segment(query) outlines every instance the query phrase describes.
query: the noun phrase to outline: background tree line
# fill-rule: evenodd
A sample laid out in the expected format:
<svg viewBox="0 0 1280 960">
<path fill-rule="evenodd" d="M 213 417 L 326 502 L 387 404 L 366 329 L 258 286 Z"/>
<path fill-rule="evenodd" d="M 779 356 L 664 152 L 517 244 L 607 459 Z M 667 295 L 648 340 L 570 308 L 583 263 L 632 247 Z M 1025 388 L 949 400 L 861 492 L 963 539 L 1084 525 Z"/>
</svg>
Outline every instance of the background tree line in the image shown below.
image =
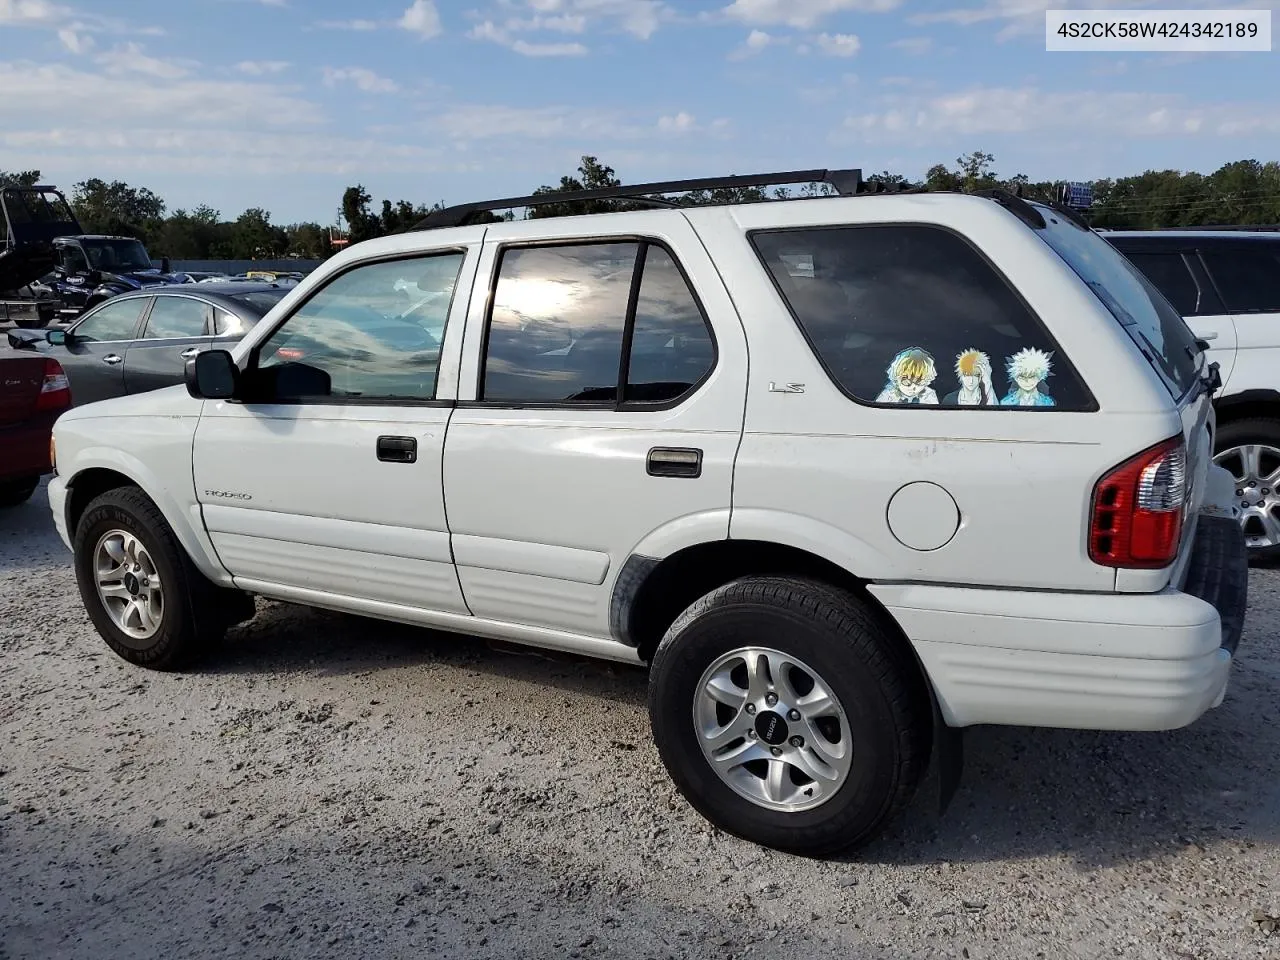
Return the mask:
<svg viewBox="0 0 1280 960">
<path fill-rule="evenodd" d="M 329 229 L 315 222 L 275 225 L 264 208 L 250 208 L 231 221 L 207 205 L 166 213 L 166 203 L 148 188 L 95 178 L 75 183 L 69 197 L 86 232 L 134 236 L 144 241 L 154 257 L 166 256 L 179 260 L 325 258 L 333 252 Z M 1280 225 L 1280 161 L 1239 160 L 1208 174 L 1154 169 L 1134 176 L 1093 181 L 1093 206 L 1085 215 L 1095 227 L 1140 229 L 1220 225 Z M 998 188 L 1020 191 L 1024 196 L 1051 198 L 1057 185 L 1050 182 L 1032 182 L 1024 173 L 1002 178 L 994 169 L 995 157 L 977 150 L 956 160 L 953 168 L 940 163 L 930 168 L 921 182 L 887 171 L 866 176 L 869 181 L 906 188 L 974 191 Z M 404 231 L 444 204 L 383 199 L 378 207 L 361 183 L 347 188 L 341 197 L 339 218 L 351 243 Z M 677 199 L 680 204 L 776 199 L 829 192 L 822 183 L 765 190 L 753 188 L 696 192 Z M 532 192 L 539 195 L 621 185 L 613 168 L 585 155 L 575 172 Z M 535 218 L 595 212 L 636 206 L 619 201 L 584 201 L 532 207 L 524 215 Z M 39 183 L 39 170 L 0 174 L 0 185 Z M 501 216 L 484 212 L 473 219 L 493 221 L 514 218 L 508 211 Z"/>
</svg>

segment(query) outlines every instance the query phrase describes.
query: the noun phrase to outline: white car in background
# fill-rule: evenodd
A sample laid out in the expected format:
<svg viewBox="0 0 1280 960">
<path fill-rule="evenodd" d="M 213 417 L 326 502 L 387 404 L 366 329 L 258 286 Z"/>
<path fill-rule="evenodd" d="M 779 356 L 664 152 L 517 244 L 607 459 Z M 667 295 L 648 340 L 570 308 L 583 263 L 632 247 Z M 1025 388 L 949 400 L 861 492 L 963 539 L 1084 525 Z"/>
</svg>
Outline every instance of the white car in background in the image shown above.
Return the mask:
<svg viewBox="0 0 1280 960">
<path fill-rule="evenodd" d="M 1280 232 L 1266 231 L 1107 231 L 1101 235 L 1130 259 L 1185 318 L 1193 331 L 1207 344 L 1209 358 L 1218 364 L 1223 386 L 1215 397 L 1218 428 L 1214 448 L 1216 461 L 1232 473 L 1242 522 L 1251 553 L 1269 560 L 1280 559 Z"/>
</svg>

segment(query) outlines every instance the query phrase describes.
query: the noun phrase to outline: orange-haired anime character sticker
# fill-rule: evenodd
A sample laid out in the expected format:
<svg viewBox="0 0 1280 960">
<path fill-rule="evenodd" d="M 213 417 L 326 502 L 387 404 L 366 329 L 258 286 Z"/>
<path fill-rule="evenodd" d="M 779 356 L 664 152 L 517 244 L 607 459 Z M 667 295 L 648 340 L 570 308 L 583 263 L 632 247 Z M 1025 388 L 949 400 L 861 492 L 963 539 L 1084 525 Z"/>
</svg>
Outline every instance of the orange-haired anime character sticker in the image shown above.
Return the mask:
<svg viewBox="0 0 1280 960">
<path fill-rule="evenodd" d="M 928 352 L 916 346 L 899 351 L 887 369 L 887 383 L 876 399 L 881 403 L 920 404 L 938 404 L 938 396 L 931 386 L 937 375 L 934 359 Z"/>
<path fill-rule="evenodd" d="M 1006 360 L 1006 368 L 1009 381 L 1009 391 L 1001 401 L 1003 406 L 1055 406 L 1055 401 L 1045 391 L 1045 382 L 1051 374 L 1051 353 L 1035 348 L 1028 347 L 1021 350 Z"/>
<path fill-rule="evenodd" d="M 947 395 L 942 402 L 947 405 L 998 405 L 999 401 L 992 383 L 992 369 L 990 360 L 987 354 L 974 348 L 968 348 L 958 355 L 955 365 L 955 373 L 961 388 Z"/>
</svg>

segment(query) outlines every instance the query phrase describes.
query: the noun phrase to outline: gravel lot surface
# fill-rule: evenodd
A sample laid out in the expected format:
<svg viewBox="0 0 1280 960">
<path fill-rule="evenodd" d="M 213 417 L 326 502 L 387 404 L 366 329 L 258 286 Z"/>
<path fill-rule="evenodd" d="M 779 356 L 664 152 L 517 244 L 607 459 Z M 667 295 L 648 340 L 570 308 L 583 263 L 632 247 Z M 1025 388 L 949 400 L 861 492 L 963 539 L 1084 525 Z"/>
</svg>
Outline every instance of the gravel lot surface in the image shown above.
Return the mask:
<svg viewBox="0 0 1280 960">
<path fill-rule="evenodd" d="M 1084 958 L 1280 958 L 1280 571 L 1254 570 L 1248 627 L 1226 703 L 1189 729 L 1166 734 L 1130 735 L 986 728 L 968 735 L 966 777 L 952 809 L 940 821 L 922 799 L 889 836 L 855 858 L 825 863 L 776 854 L 718 834 L 676 796 L 649 740 L 641 670 L 495 648 L 485 642 L 271 603 L 232 635 L 223 657 L 199 672 L 171 677 L 127 667 L 96 637 L 83 610 L 41 491 L 28 506 L 0 514 L 0 958 L 287 957 L 527 957 Z"/>
</svg>

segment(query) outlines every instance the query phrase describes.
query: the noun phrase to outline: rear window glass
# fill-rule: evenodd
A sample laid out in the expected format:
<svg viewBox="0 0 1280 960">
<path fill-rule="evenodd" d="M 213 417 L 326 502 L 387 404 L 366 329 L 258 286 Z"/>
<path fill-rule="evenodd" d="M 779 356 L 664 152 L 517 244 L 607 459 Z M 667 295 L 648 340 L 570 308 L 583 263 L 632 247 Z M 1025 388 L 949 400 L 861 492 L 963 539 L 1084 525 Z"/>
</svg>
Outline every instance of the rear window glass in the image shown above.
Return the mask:
<svg viewBox="0 0 1280 960">
<path fill-rule="evenodd" d="M 1159 375 L 1175 399 L 1181 399 L 1195 382 L 1198 374 L 1199 354 L 1193 334 L 1179 313 L 1146 277 L 1121 254 L 1098 234 L 1080 227 L 1046 209 L 1046 228 L 1035 231 L 1078 275 L 1122 326 Z"/>
<path fill-rule="evenodd" d="M 1156 287 L 1183 317 L 1194 316 L 1199 312 L 1200 290 L 1181 253 L 1175 252 L 1167 253 L 1136 252 L 1127 254 L 1128 258 Z"/>
<path fill-rule="evenodd" d="M 752 241 L 795 317 L 828 373 L 846 394 L 863 403 L 917 406 L 1089 410 L 1094 402 L 1067 357 L 1009 285 L 967 241 L 948 230 L 922 225 L 876 225 L 753 233 Z"/>
<path fill-rule="evenodd" d="M 1207 247 L 1201 251 L 1202 258 L 1217 285 L 1230 312 L 1280 312 L 1280 243 L 1250 242 L 1230 243 Z"/>
</svg>

